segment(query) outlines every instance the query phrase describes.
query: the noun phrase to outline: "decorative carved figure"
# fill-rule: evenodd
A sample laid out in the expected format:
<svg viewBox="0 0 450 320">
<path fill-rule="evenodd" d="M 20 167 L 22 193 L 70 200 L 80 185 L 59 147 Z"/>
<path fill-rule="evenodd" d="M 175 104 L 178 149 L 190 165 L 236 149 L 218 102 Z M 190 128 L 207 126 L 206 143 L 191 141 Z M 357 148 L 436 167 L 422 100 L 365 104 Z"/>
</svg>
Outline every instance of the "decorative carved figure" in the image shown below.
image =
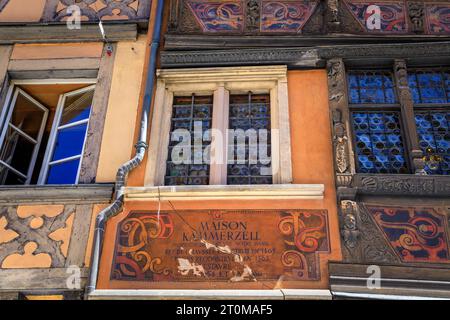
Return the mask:
<svg viewBox="0 0 450 320">
<path fill-rule="evenodd" d="M 337 170 L 339 173 L 343 173 L 347 171 L 349 164 L 348 157 L 349 159 L 348 150 L 348 139 L 345 126 L 342 121 L 342 115 L 341 111 L 336 109 L 332 111 L 333 117 L 333 121 L 334 137 L 333 137 L 335 148 L 335 158 Z"/>
<path fill-rule="evenodd" d="M 327 28 L 329 32 L 336 32 L 340 31 L 340 24 L 341 26 L 339 15 L 339 0 L 328 0 L 327 3 L 326 15 L 327 17 Z"/>
<path fill-rule="evenodd" d="M 351 249 L 355 248 L 358 240 L 360 236 L 360 232 L 357 227 L 357 223 L 355 214 L 357 213 L 357 204 L 352 201 L 342 201 L 341 206 L 344 217 L 343 218 L 343 223 L 342 227 L 341 234 L 343 238 L 345 246 Z"/>
<path fill-rule="evenodd" d="M 396 60 L 394 69 L 397 83 L 397 87 L 399 91 L 399 96 L 403 114 L 407 119 L 414 119 L 413 108 L 414 103 L 412 97 L 411 93 L 408 86 L 408 77 L 406 64 L 406 60 Z M 418 144 L 413 141 L 411 146 L 410 153 L 412 160 L 414 168 L 416 174 L 422 175 L 426 175 L 426 171 L 424 170 L 425 162 L 423 157 L 423 153 Z M 407 126 L 410 136 L 416 136 L 415 123 L 409 122 Z"/>
<path fill-rule="evenodd" d="M 424 7 L 423 3 L 419 3 L 412 2 L 408 3 L 408 7 L 409 17 L 412 23 L 412 31 L 416 33 L 423 33 L 424 31 Z"/>
<path fill-rule="evenodd" d="M 255 29 L 259 29 L 260 15 L 260 8 L 259 1 L 255 0 L 251 0 L 247 2 L 246 15 L 246 25 L 247 29 L 253 30 Z"/>
</svg>

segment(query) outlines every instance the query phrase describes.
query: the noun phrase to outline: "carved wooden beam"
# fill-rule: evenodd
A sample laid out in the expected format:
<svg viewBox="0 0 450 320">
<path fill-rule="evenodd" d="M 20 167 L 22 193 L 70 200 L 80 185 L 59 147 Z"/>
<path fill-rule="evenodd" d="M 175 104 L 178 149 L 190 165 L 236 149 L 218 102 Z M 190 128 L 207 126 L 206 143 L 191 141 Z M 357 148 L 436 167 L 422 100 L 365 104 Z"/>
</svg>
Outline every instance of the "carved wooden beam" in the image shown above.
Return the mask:
<svg viewBox="0 0 450 320">
<path fill-rule="evenodd" d="M 337 182 L 337 186 L 348 186 L 351 181 L 351 177 L 355 172 L 355 166 L 351 138 L 349 134 L 350 122 L 350 117 L 348 105 L 346 73 L 344 63 L 341 58 L 332 59 L 327 62 L 328 76 L 329 99 L 330 111 L 332 115 L 332 124 L 334 155 L 334 159 Z"/>
<path fill-rule="evenodd" d="M 406 133 L 405 140 L 408 150 L 412 171 L 418 174 L 425 174 L 424 167 L 423 153 L 420 148 L 417 136 L 417 131 L 414 114 L 414 105 L 411 93 L 408 84 L 408 76 L 407 72 L 406 61 L 402 59 L 396 59 L 394 62 L 394 70 L 397 89 L 401 106 L 401 115 L 405 133 Z"/>
<path fill-rule="evenodd" d="M 176 32 L 178 28 L 179 23 L 180 5 L 180 1 L 178 0 L 170 0 L 170 9 L 169 20 L 168 31 L 171 32 Z"/>
</svg>

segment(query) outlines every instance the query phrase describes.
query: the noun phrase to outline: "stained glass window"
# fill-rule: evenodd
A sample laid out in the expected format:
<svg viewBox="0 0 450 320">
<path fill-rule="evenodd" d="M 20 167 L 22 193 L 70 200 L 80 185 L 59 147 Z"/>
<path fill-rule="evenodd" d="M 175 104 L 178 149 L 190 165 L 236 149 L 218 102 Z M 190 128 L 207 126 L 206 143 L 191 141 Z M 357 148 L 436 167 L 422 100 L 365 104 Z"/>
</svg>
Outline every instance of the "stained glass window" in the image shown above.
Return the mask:
<svg viewBox="0 0 450 320">
<path fill-rule="evenodd" d="M 352 113 L 355 136 L 355 145 L 358 163 L 359 172 L 364 173 L 407 173 L 408 171 L 406 163 L 404 146 L 401 135 L 400 120 L 400 114 L 397 112 L 358 112 Z"/>
<path fill-rule="evenodd" d="M 447 69 L 417 69 L 408 71 L 408 76 L 409 84 L 415 106 L 415 118 L 419 144 L 424 154 L 425 166 L 425 171 L 429 174 L 442 174 L 446 175 L 450 174 L 450 131 L 449 129 L 450 117 L 449 105 L 450 101 L 450 71 Z"/>
<path fill-rule="evenodd" d="M 184 97 L 174 97 L 171 125 L 171 130 L 165 181 L 165 185 L 205 185 L 209 184 L 209 149 L 210 131 L 212 124 L 213 96 L 197 96 L 193 95 Z"/>
<path fill-rule="evenodd" d="M 427 69 L 425 70 L 418 70 L 408 71 L 408 80 L 414 103 L 416 104 L 439 103 L 450 103 L 450 71 Z"/>
<path fill-rule="evenodd" d="M 398 101 L 394 87 L 393 73 L 381 71 L 355 71 L 348 74 L 349 90 L 349 98 L 351 110 L 355 143 L 355 151 L 357 158 L 357 164 L 358 172 L 365 173 L 408 173 L 407 163 L 402 135 L 400 116 L 397 105 Z M 388 106 L 394 111 L 382 111 L 381 109 Z"/>
<path fill-rule="evenodd" d="M 425 159 L 425 170 L 430 174 L 442 174 L 446 175 L 450 174 L 450 112 L 440 111 L 416 111 L 415 116 L 420 146 L 424 153 Z"/>
<path fill-rule="evenodd" d="M 349 98 L 349 104 L 393 104 L 397 103 L 397 98 L 395 92 L 393 78 L 391 73 L 387 71 L 386 72 L 380 71 L 352 71 L 348 76 Z"/>
<path fill-rule="evenodd" d="M 265 94 L 255 94 L 249 93 L 242 95 L 231 95 L 229 109 L 229 130 L 228 161 L 227 176 L 228 184 L 234 185 L 239 184 L 272 184 L 270 132 L 270 96 Z M 241 135 L 245 132 L 245 136 Z"/>
</svg>

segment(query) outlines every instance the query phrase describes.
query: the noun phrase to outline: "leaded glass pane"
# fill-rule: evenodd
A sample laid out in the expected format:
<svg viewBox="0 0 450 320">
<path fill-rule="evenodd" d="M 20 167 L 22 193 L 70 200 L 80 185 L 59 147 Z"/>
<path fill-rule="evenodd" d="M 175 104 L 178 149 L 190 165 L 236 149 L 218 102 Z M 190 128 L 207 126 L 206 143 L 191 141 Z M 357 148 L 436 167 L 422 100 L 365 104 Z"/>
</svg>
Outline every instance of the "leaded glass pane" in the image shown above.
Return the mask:
<svg viewBox="0 0 450 320">
<path fill-rule="evenodd" d="M 208 148 L 212 123 L 213 96 L 197 96 L 193 95 L 184 97 L 175 97 L 173 105 L 170 138 L 168 154 L 168 159 L 166 168 L 165 185 L 205 185 L 209 184 L 209 155 Z"/>
<path fill-rule="evenodd" d="M 270 96 L 263 94 L 249 94 L 245 95 L 230 95 L 229 126 L 228 167 L 227 176 L 228 184 L 234 185 L 239 184 L 272 184 L 270 132 Z"/>
<path fill-rule="evenodd" d="M 390 72 L 376 71 L 353 71 L 348 74 L 349 96 L 349 102 L 352 104 L 395 104 L 397 101 L 392 74 Z"/>
<path fill-rule="evenodd" d="M 407 173 L 408 171 L 404 147 L 401 134 L 400 119 L 400 114 L 397 112 L 370 112 L 360 111 L 352 113 L 352 118 L 355 137 L 355 148 L 357 159 L 359 172 L 364 173 Z"/>
<path fill-rule="evenodd" d="M 429 70 L 413 70 L 408 72 L 408 80 L 414 103 L 418 104 L 437 103 L 450 103 L 450 72 L 446 71 L 427 69 Z"/>
<path fill-rule="evenodd" d="M 425 170 L 430 174 L 442 174 L 446 175 L 450 174 L 450 112 L 446 111 L 415 111 L 415 117 L 420 146 L 424 153 L 425 157 Z"/>
</svg>

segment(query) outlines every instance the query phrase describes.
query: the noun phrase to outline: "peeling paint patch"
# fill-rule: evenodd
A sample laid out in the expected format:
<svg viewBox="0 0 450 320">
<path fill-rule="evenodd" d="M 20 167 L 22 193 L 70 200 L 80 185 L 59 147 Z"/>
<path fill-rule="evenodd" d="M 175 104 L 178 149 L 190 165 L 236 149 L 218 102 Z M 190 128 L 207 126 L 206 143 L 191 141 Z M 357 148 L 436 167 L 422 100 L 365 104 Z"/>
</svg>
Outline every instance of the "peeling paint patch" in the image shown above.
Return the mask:
<svg viewBox="0 0 450 320">
<path fill-rule="evenodd" d="M 199 277 L 203 276 L 207 277 L 203 266 L 199 265 L 195 263 L 191 263 L 188 259 L 178 258 L 178 264 L 179 262 L 178 270 L 183 276 L 187 276 L 188 275 L 190 271 L 192 271 L 194 275 Z"/>
<path fill-rule="evenodd" d="M 242 274 L 241 275 L 237 275 L 231 278 L 230 281 L 233 282 L 247 281 L 251 280 L 256 281 L 256 279 L 253 274 L 252 270 L 246 265 L 244 265 L 244 269 Z"/>
<path fill-rule="evenodd" d="M 242 273 L 236 272 L 237 274 L 230 278 L 230 282 L 251 281 L 257 281 L 256 277 L 254 276 L 251 268 L 242 261 L 244 261 L 243 257 L 239 254 L 233 253 L 229 246 L 217 246 L 203 239 L 202 238 L 201 243 L 204 244 L 207 249 L 213 249 L 218 252 L 226 254 L 233 255 L 234 259 L 234 262 L 239 264 L 243 266 L 243 270 Z"/>
</svg>

